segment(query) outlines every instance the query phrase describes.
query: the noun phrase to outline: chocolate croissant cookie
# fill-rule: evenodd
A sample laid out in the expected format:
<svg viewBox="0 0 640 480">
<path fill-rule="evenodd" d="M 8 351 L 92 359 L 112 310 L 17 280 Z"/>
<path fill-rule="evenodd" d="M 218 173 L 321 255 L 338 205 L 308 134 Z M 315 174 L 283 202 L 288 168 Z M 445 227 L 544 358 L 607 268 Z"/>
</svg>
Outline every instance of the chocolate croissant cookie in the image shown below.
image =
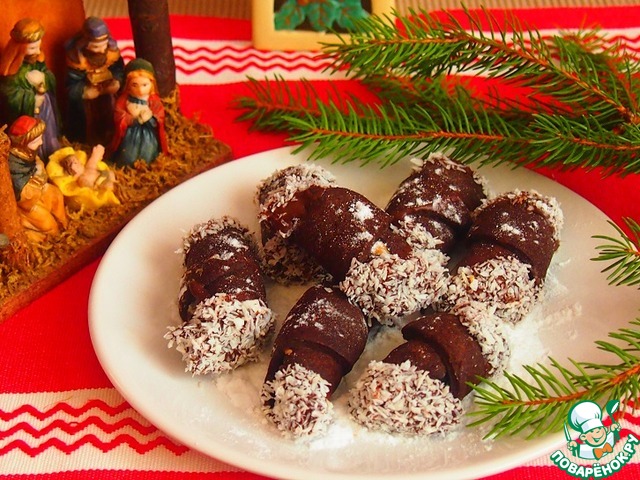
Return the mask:
<svg viewBox="0 0 640 480">
<path fill-rule="evenodd" d="M 268 420 L 287 436 L 301 437 L 323 433 L 332 418 L 331 396 L 345 375 L 349 372 L 364 350 L 368 335 L 368 327 L 361 311 L 349 302 L 342 292 L 336 289 L 316 285 L 307 290 L 289 312 L 275 340 L 271 359 L 261 394 L 263 410 Z"/>
<path fill-rule="evenodd" d="M 254 239 L 246 228 L 233 219 L 227 216 L 196 225 L 183 240 L 184 267 L 179 298 L 179 314 L 184 323 L 176 327 L 170 327 L 164 338 L 181 353 L 186 366 L 185 370 L 194 374 L 221 373 L 256 359 L 273 326 L 274 314 L 267 305 L 266 292 Z"/>
<path fill-rule="evenodd" d="M 451 159 L 442 153 L 432 154 L 425 160 L 412 160 L 416 165 L 411 175 L 401 182 L 385 209 L 392 218 L 393 224 L 406 232 L 408 241 L 414 245 L 423 248 L 437 248 L 448 254 L 464 236 L 471 225 L 471 214 L 486 198 L 484 180 L 474 170 Z"/>
<path fill-rule="evenodd" d="M 316 165 L 308 163 L 287 167 L 279 171 L 259 184 L 256 195 L 256 201 L 261 212 L 259 216 L 265 268 L 265 273 L 278 282 L 287 285 L 330 281 L 330 275 L 310 256 L 288 238 L 279 234 L 269 222 L 265 221 L 264 213 L 278 208 L 280 203 L 286 202 L 299 188 L 314 185 L 327 186 L 335 184 L 335 178 L 330 172 Z"/>
<path fill-rule="evenodd" d="M 297 188 L 284 194 L 279 190 L 263 190 L 264 207 L 260 212 L 260 221 L 304 251 L 329 273 L 345 294 L 369 316 L 383 323 L 391 324 L 397 319 L 431 303 L 438 297 L 445 282 L 445 267 L 446 257 L 440 251 L 413 249 L 401 235 L 391 227 L 391 217 L 359 193 L 343 187 L 320 185 L 312 183 L 298 184 Z"/>
<path fill-rule="evenodd" d="M 350 393 L 349 410 L 352 417 L 359 423 L 370 429 L 409 435 L 424 435 L 446 432 L 459 423 L 463 413 L 462 399 L 471 391 L 469 384 L 478 384 L 481 378 L 486 378 L 502 371 L 509 356 L 509 347 L 502 329 L 503 325 L 484 310 L 470 309 L 454 313 L 436 313 L 423 316 L 407 324 L 401 331 L 406 342 L 397 347 L 382 361 L 371 362 Z"/>
<path fill-rule="evenodd" d="M 558 203 L 554 198 L 544 196 L 535 191 L 522 191 L 516 190 L 501 195 L 485 203 L 475 211 L 473 221 L 467 237 L 468 249 L 459 262 L 446 293 L 435 308 L 447 311 L 454 307 L 472 302 L 482 302 L 492 306 L 499 317 L 506 321 L 515 323 L 521 320 L 531 309 L 539 297 L 551 260 L 559 245 L 559 236 L 563 221 L 563 216 Z"/>
</svg>

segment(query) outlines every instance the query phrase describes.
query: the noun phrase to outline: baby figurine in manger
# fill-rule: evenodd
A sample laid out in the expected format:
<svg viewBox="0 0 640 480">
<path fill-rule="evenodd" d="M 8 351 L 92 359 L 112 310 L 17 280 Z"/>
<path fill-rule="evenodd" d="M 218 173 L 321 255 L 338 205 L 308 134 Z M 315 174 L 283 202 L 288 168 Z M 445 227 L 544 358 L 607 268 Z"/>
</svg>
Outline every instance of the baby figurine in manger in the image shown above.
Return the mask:
<svg viewBox="0 0 640 480">
<path fill-rule="evenodd" d="M 154 69 L 151 63 L 141 58 L 137 58 L 128 63 L 125 68 L 125 87 L 116 102 L 114 112 L 115 133 L 111 147 L 112 153 L 110 160 L 118 166 L 131 166 L 139 160 L 149 163 L 156 159 L 159 154 L 168 152 L 167 142 L 164 124 L 165 118 L 164 106 L 158 93 Z"/>
<path fill-rule="evenodd" d="M 72 147 L 64 147 L 50 156 L 46 169 L 50 179 L 62 192 L 65 197 L 65 202 L 71 208 L 77 210 L 81 208 L 93 209 L 108 205 L 119 205 L 120 201 L 114 193 L 115 173 L 103 160 L 105 150 L 102 145 L 96 145 L 89 156 L 82 150 L 76 150 Z"/>
</svg>

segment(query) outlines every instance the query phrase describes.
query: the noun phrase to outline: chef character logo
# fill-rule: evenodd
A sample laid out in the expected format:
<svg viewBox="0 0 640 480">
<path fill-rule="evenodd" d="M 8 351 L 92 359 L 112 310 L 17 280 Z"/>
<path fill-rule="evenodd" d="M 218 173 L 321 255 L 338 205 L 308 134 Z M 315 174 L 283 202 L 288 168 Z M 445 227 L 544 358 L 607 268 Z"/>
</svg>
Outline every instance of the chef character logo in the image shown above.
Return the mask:
<svg viewBox="0 0 640 480">
<path fill-rule="evenodd" d="M 626 440 L 623 445 L 614 452 L 614 447 L 620 436 L 620 425 L 614 420 L 613 415 L 620 407 L 620 401 L 611 399 L 605 406 L 606 413 L 613 422 L 610 427 L 605 427 L 602 421 L 603 411 L 597 403 L 588 400 L 579 402 L 572 407 L 567 416 L 567 421 L 564 425 L 564 431 L 570 455 L 565 455 L 562 450 L 558 449 L 551 454 L 550 458 L 556 466 L 569 475 L 581 480 L 596 480 L 610 476 L 616 473 L 632 460 L 640 441 L 632 432 L 625 432 Z M 580 434 L 574 441 L 569 432 L 569 427 Z M 576 458 L 587 461 L 576 463 L 573 459 Z"/>
<path fill-rule="evenodd" d="M 609 428 L 602 423 L 603 413 L 598 403 L 588 400 L 577 402 L 569 411 L 565 425 L 565 436 L 567 440 L 569 451 L 575 456 L 582 459 L 600 461 L 603 457 L 613 454 L 613 448 L 619 437 L 620 425 L 614 421 Z M 619 400 L 612 400 L 607 403 L 605 408 L 609 416 L 613 421 L 613 413 L 618 410 Z M 571 438 L 566 423 L 574 430 L 580 433 L 578 438 L 580 442 Z"/>
</svg>

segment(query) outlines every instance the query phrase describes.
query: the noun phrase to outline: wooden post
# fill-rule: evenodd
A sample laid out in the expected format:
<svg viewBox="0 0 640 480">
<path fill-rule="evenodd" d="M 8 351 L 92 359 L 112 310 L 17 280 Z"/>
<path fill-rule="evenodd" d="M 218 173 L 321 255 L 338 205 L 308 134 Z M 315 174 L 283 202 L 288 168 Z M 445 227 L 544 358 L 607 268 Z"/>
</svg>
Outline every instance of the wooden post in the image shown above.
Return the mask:
<svg viewBox="0 0 640 480">
<path fill-rule="evenodd" d="M 154 67 L 160 96 L 164 98 L 172 95 L 176 87 L 175 62 L 171 37 L 168 2 L 167 0 L 128 0 L 129 15 L 133 34 L 136 56 L 148 60 Z"/>
</svg>

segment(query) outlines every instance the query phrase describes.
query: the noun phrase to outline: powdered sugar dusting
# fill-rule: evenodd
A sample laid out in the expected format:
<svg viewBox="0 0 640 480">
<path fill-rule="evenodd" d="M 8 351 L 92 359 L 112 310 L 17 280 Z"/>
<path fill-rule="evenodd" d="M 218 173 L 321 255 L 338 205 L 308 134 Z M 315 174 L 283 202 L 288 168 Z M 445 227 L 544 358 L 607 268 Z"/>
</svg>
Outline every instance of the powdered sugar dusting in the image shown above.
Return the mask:
<svg viewBox="0 0 640 480">
<path fill-rule="evenodd" d="M 522 191 L 518 189 L 513 190 L 502 194 L 491 200 L 485 200 L 483 203 L 475 212 L 479 212 L 489 204 L 502 198 L 506 198 L 513 202 L 524 202 L 531 208 L 537 211 L 550 222 L 553 229 L 554 240 L 559 243 L 560 235 L 564 222 L 564 216 L 558 200 L 554 197 L 546 196 L 541 194 L 535 190 Z"/>
<path fill-rule="evenodd" d="M 370 206 L 366 204 L 361 201 L 356 201 L 350 208 L 349 210 L 356 219 L 361 222 L 374 218 L 373 212 Z"/>
</svg>

